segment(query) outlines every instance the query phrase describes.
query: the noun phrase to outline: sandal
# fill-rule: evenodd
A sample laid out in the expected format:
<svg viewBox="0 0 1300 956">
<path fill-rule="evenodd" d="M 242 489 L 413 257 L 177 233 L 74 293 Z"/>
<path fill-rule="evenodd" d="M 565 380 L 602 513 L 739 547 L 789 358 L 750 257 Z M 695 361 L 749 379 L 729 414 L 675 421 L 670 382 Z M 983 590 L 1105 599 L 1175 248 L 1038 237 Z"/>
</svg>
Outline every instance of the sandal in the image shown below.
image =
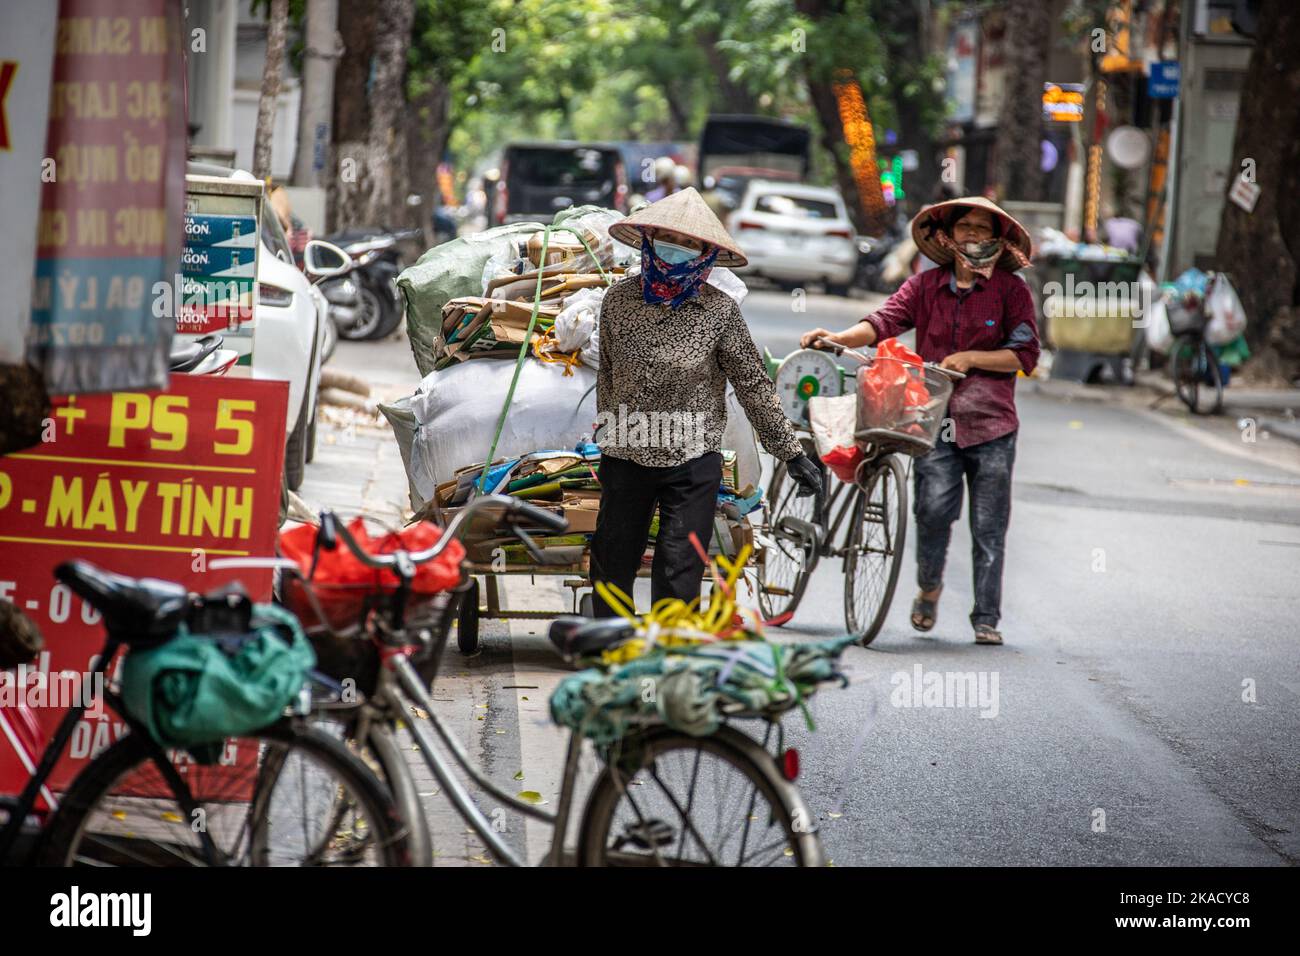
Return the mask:
<svg viewBox="0 0 1300 956">
<path fill-rule="evenodd" d="M 989 625 L 977 625 L 974 630 L 975 643 L 987 645 L 1003 645 L 1003 638 L 1000 632 L 995 628 Z"/>
<path fill-rule="evenodd" d="M 918 595 L 913 603 L 911 611 L 911 625 L 917 632 L 927 632 L 933 629 L 937 621 L 937 603 L 939 595 L 932 599 L 927 599 Z"/>
</svg>

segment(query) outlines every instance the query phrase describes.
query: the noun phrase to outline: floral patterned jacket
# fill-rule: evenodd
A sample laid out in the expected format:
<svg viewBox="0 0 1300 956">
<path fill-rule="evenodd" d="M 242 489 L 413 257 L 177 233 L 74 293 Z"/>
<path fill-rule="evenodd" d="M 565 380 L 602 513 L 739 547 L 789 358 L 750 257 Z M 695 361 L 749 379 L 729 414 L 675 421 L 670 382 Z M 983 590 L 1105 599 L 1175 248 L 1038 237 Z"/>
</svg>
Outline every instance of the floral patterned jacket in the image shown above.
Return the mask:
<svg viewBox="0 0 1300 956">
<path fill-rule="evenodd" d="M 719 449 L 727 418 L 725 392 L 729 380 L 764 448 L 783 462 L 803 452 L 735 300 L 714 286 L 704 284 L 699 295 L 675 309 L 643 301 L 639 274 L 615 282 L 603 299 L 599 324 L 600 365 L 597 377 L 597 408 L 600 426 L 595 437 L 603 453 L 650 467 L 672 467 Z"/>
</svg>

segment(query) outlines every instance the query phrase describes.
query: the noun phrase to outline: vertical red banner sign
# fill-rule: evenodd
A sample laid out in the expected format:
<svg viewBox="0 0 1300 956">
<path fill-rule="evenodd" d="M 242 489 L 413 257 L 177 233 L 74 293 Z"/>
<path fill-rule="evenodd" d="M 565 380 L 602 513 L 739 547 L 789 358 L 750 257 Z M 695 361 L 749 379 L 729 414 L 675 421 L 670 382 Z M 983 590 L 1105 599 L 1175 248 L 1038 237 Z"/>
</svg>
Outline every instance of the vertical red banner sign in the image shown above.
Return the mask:
<svg viewBox="0 0 1300 956">
<path fill-rule="evenodd" d="M 28 346 L 30 360 L 41 369 L 49 394 L 104 392 L 116 389 L 164 387 L 167 377 L 167 357 L 174 319 L 166 309 L 182 246 L 186 136 L 180 0 L 61 0 L 56 31 L 45 152 L 41 165 L 40 208 Z"/>
</svg>

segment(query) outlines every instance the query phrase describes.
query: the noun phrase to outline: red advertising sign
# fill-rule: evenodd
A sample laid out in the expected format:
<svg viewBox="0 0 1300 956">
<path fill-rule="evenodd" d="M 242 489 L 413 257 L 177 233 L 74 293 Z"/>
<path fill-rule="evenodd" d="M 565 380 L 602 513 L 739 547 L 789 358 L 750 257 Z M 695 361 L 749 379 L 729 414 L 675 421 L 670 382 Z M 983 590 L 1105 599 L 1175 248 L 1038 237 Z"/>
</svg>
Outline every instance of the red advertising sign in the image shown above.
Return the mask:
<svg viewBox="0 0 1300 956">
<path fill-rule="evenodd" d="M 104 638 L 98 613 L 52 577 L 55 565 L 78 557 L 120 574 L 175 580 L 200 593 L 240 579 L 256 600 L 270 599 L 270 570 L 209 570 L 211 558 L 273 555 L 277 531 L 288 395 L 287 382 L 173 375 L 168 390 L 71 396 L 57 401 L 41 445 L 0 458 L 0 599 L 11 601 L 38 623 L 47 647 L 35 669 L 48 692 L 33 708 L 46 735 L 52 734 L 92 656 L 102 648 Z M 57 790 L 126 729 L 108 713 L 81 720 L 52 783 Z M 0 792 L 16 792 L 24 782 L 9 761 L 0 761 Z"/>
</svg>

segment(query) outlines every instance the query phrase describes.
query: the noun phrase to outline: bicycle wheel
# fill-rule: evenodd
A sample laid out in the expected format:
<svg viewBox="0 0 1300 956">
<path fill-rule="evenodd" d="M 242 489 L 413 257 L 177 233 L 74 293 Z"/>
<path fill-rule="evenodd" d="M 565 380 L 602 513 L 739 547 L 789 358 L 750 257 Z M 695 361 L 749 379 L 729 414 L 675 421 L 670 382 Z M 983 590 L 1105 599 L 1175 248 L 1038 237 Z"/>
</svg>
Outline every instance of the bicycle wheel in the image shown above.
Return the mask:
<svg viewBox="0 0 1300 956">
<path fill-rule="evenodd" d="M 179 755 L 175 761 L 143 735 L 130 734 L 114 743 L 73 780 L 43 838 L 40 859 L 45 865 L 144 866 L 398 866 L 410 863 L 406 834 L 391 798 L 380 782 L 338 741 L 319 731 L 286 721 L 247 736 L 227 741 L 220 760 L 204 766 Z"/>
<path fill-rule="evenodd" d="M 822 866 L 823 857 L 820 841 L 799 790 L 779 774 L 771 755 L 749 737 L 727 726 L 712 735 L 696 738 L 660 727 L 622 742 L 617 758 L 605 765 L 592 788 L 579 829 L 578 864 L 584 866 Z"/>
<path fill-rule="evenodd" d="M 814 497 L 797 497 L 798 486 L 788 475 L 785 462 L 777 462 L 769 487 L 761 532 L 766 541 L 756 561 L 757 591 L 759 610 L 765 620 L 776 625 L 787 623 L 797 608 L 811 576 L 816 557 L 787 538 L 778 538 L 774 532 L 781 518 L 790 517 L 810 522 L 814 521 Z M 809 454 L 809 445 L 805 442 L 805 452 Z"/>
<path fill-rule="evenodd" d="M 432 865 L 433 855 L 432 840 L 412 769 L 400 744 L 396 727 L 385 712 L 372 712 L 364 722 L 367 727 L 365 741 L 358 740 L 359 721 L 351 710 L 336 711 L 322 708 L 312 715 L 312 727 L 343 743 L 381 781 L 392 798 L 398 815 L 404 826 L 412 866 L 423 867 Z"/>
<path fill-rule="evenodd" d="M 897 456 L 888 455 L 869 474 L 855 501 L 845 554 L 845 582 L 844 603 L 846 628 L 865 647 L 876 637 L 887 615 L 897 583 L 903 556 L 907 524 L 907 489 L 903 467 Z"/>
<path fill-rule="evenodd" d="M 1212 397 L 1211 406 L 1204 414 L 1216 415 L 1221 412 L 1223 405 L 1223 387 L 1221 371 L 1218 360 L 1207 342 L 1202 341 L 1201 347 L 1204 378 L 1203 382 L 1209 389 Z"/>
<path fill-rule="evenodd" d="M 1170 376 L 1173 381 L 1178 398 L 1195 414 L 1198 409 L 1199 388 L 1201 379 L 1196 367 L 1200 356 L 1199 339 L 1190 333 L 1185 333 L 1176 337 L 1170 351 Z"/>
</svg>

